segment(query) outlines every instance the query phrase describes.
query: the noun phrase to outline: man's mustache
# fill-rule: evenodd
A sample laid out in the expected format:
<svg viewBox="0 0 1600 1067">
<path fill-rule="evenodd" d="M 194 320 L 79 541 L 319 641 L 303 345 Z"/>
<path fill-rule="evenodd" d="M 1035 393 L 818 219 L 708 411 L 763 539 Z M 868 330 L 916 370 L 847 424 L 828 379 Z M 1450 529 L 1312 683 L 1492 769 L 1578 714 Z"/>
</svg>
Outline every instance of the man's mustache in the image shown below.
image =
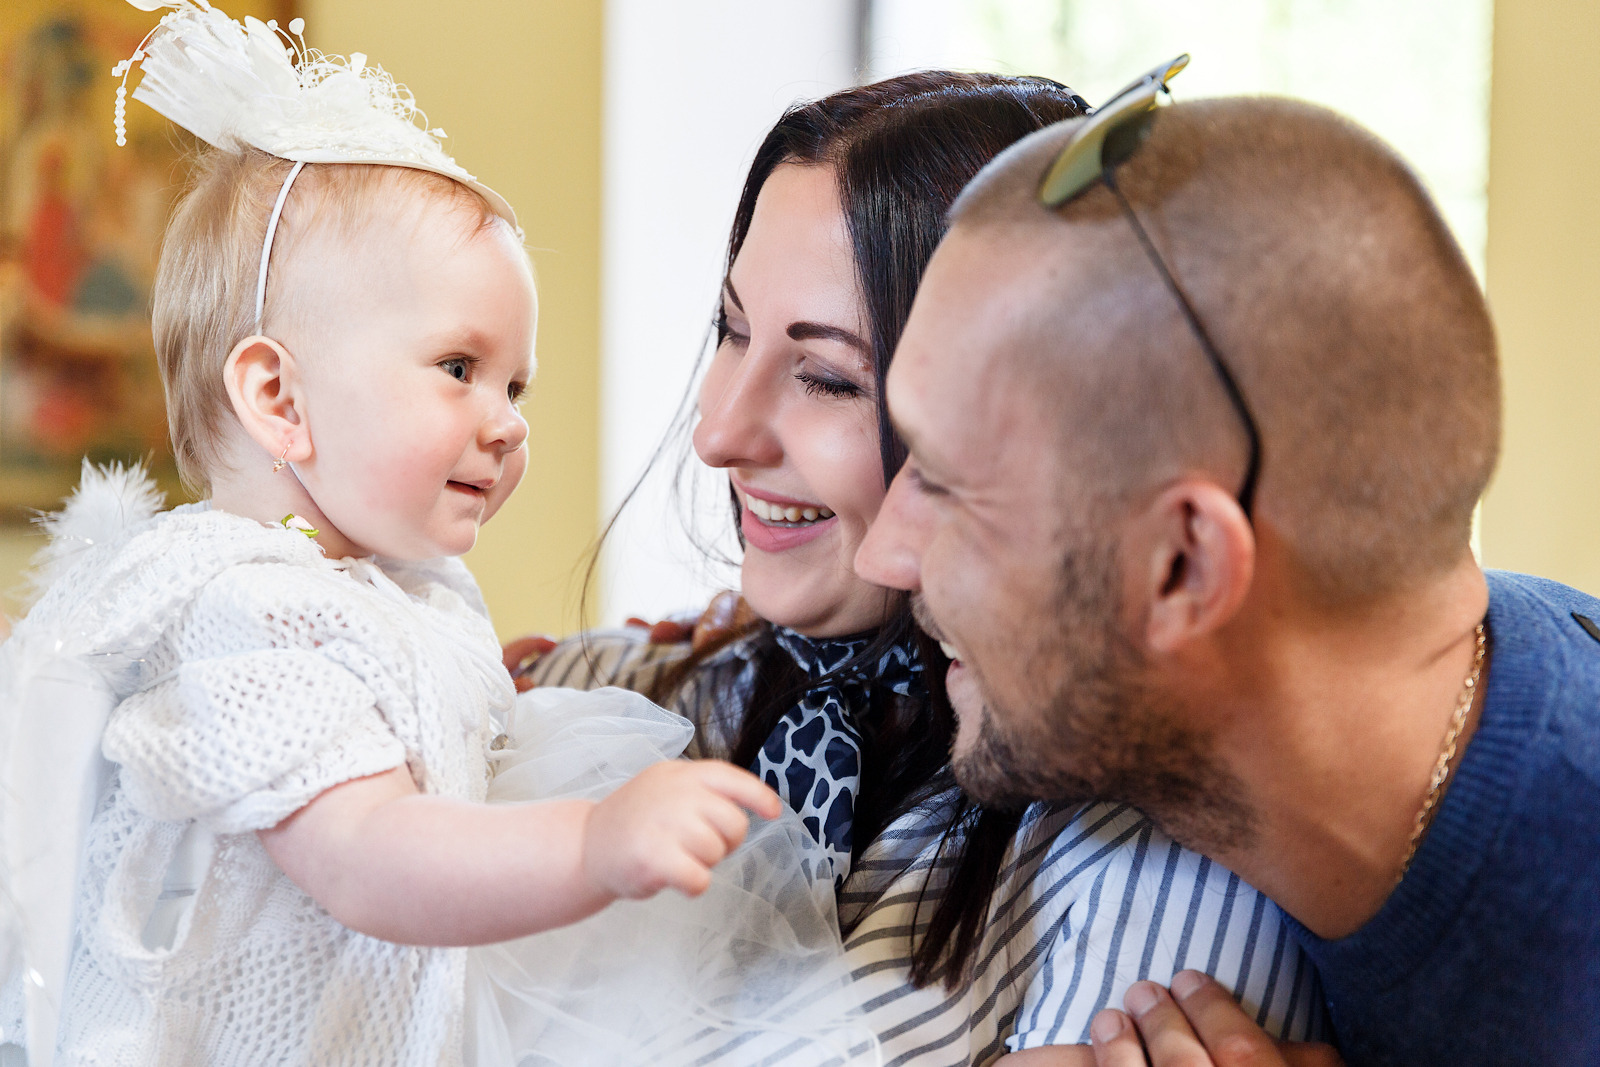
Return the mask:
<svg viewBox="0 0 1600 1067">
<path fill-rule="evenodd" d="M 930 637 L 937 642 L 945 639 L 945 635 L 937 623 L 926 603 L 924 596 L 920 592 L 912 595 L 911 600 L 911 605 L 913 616 L 918 626 Z"/>
</svg>

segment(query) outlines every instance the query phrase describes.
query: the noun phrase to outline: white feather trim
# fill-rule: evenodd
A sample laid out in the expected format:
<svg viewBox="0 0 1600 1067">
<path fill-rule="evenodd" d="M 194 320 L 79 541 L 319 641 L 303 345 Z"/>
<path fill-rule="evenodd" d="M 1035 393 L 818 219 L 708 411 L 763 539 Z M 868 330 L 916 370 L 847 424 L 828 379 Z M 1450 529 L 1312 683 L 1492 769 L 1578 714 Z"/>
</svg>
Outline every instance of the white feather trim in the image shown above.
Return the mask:
<svg viewBox="0 0 1600 1067">
<path fill-rule="evenodd" d="M 84 459 L 79 483 L 60 511 L 41 515 L 35 522 L 50 540 L 35 556 L 25 579 L 30 604 L 48 588 L 86 551 L 119 539 L 124 532 L 154 516 L 164 506 L 164 497 L 144 467 L 119 464 L 96 466 Z"/>
<path fill-rule="evenodd" d="M 131 60 L 119 64 L 113 73 L 125 78 L 132 63 L 140 63 L 143 78 L 132 96 L 212 145 L 227 148 L 243 143 L 281 158 L 310 163 L 371 163 L 409 167 L 441 174 L 474 188 L 514 227 L 517 221 L 508 203 L 455 162 L 439 145 L 445 131 L 431 128 L 411 92 L 359 52 L 346 57 L 325 54 L 284 33 L 276 24 L 247 17 L 242 24 L 203 0 L 127 0 L 143 10 L 172 7 Z M 117 134 L 123 139 L 125 87 L 118 91 Z M 295 19 L 290 28 L 298 34 L 303 20 Z"/>
</svg>

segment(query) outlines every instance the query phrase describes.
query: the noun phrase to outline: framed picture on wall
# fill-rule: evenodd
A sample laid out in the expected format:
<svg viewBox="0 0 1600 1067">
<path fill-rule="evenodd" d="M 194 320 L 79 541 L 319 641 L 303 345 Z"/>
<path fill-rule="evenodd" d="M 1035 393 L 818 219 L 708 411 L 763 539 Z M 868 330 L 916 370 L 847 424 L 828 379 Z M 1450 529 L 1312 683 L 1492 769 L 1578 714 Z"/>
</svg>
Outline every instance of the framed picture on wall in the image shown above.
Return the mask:
<svg viewBox="0 0 1600 1067">
<path fill-rule="evenodd" d="M 118 0 L 5 0 L 0 6 L 0 522 L 26 522 L 37 510 L 54 508 L 76 483 L 82 460 L 147 462 L 172 499 L 180 495 L 168 442 L 163 398 L 151 339 L 149 300 L 161 233 L 184 178 L 183 160 L 194 148 L 193 138 L 131 99 L 127 108 L 127 146 L 117 148 L 113 126 L 114 65 L 132 53 L 163 12 L 144 12 Z M 294 14 L 290 0 L 246 0 L 229 14 L 287 21 Z M 137 67 L 127 82 L 131 93 L 139 75 Z"/>
</svg>

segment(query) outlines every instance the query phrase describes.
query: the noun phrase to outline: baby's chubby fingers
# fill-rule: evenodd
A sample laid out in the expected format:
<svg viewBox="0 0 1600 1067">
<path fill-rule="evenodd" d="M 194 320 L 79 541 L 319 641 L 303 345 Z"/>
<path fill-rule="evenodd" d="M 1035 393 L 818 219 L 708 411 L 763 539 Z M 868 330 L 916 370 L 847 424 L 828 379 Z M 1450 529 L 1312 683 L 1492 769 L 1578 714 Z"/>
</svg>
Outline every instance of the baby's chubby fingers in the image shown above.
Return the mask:
<svg viewBox="0 0 1600 1067">
<path fill-rule="evenodd" d="M 746 810 L 720 794 L 708 791 L 704 801 L 697 813 L 699 817 L 717 836 L 723 852 L 715 858 L 719 860 L 742 844 L 749 831 L 750 821 Z"/>
<path fill-rule="evenodd" d="M 616 896 L 641 899 L 671 885 L 692 896 L 703 892 L 710 883 L 709 870 L 742 842 L 749 828 L 745 808 L 775 816 L 781 808 L 781 799 L 752 775 L 723 762 L 673 760 L 651 765 L 597 804 L 588 819 L 584 834 L 583 867 L 596 886 Z"/>
<path fill-rule="evenodd" d="M 773 790 L 748 771 L 719 760 L 699 760 L 690 763 L 706 787 L 720 794 L 741 807 L 765 819 L 775 819 L 783 809 L 782 801 Z"/>
<path fill-rule="evenodd" d="M 690 897 L 697 897 L 706 891 L 711 883 L 711 864 L 702 862 L 684 848 L 672 848 L 665 851 L 659 869 L 661 882 L 652 889 L 652 894 L 663 889 L 675 889 Z"/>
<path fill-rule="evenodd" d="M 721 825 L 700 813 L 687 818 L 672 828 L 672 834 L 683 851 L 707 868 L 713 867 L 724 859 L 742 842 L 748 819 L 740 809 L 717 798 L 713 802 L 726 808 L 735 816 L 736 825 L 729 826 Z"/>
</svg>

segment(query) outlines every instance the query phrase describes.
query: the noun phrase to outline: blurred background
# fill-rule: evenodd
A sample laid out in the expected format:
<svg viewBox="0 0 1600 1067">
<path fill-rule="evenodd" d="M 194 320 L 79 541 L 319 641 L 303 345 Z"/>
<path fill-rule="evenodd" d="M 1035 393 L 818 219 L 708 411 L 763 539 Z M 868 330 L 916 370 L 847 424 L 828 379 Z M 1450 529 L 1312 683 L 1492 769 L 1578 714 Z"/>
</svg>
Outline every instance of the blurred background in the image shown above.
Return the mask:
<svg viewBox="0 0 1600 1067">
<path fill-rule="evenodd" d="M 650 469 L 608 542 L 589 601 L 589 622 L 681 611 L 737 579 L 733 569 L 707 563 L 695 540 L 733 549 L 725 490 L 686 460 L 685 441 L 667 439 L 706 345 L 729 224 L 746 164 L 761 136 L 787 105 L 857 82 L 928 65 L 1041 74 L 1066 82 L 1095 104 L 1144 70 L 1181 51 L 1195 59 L 1173 86 L 1179 99 L 1223 93 L 1280 92 L 1322 102 L 1373 128 L 1410 158 L 1435 194 L 1487 290 L 1500 331 L 1506 398 L 1504 457 L 1481 511 L 1480 546 L 1486 565 L 1536 572 L 1600 594 L 1600 474 L 1588 435 L 1600 411 L 1600 121 L 1584 96 L 1600 15 L 1595 0 L 771 0 L 474 0 L 445 5 L 414 0 L 237 0 L 229 14 L 306 18 L 308 43 L 329 52 L 361 51 L 411 87 L 457 159 L 514 203 L 527 233 L 541 293 L 538 378 L 530 405 L 532 466 L 526 483 L 469 554 L 502 635 L 576 629 L 586 563 L 604 521 Z M 155 241 L 177 180 L 180 142 L 138 103 L 129 103 L 129 148 L 112 147 L 113 65 L 157 19 L 115 0 L 6 0 L 0 15 L 0 613 L 20 610 L 15 586 L 37 542 L 25 518 L 70 487 L 80 456 L 161 456 L 164 436 L 144 314 Z"/>
</svg>

